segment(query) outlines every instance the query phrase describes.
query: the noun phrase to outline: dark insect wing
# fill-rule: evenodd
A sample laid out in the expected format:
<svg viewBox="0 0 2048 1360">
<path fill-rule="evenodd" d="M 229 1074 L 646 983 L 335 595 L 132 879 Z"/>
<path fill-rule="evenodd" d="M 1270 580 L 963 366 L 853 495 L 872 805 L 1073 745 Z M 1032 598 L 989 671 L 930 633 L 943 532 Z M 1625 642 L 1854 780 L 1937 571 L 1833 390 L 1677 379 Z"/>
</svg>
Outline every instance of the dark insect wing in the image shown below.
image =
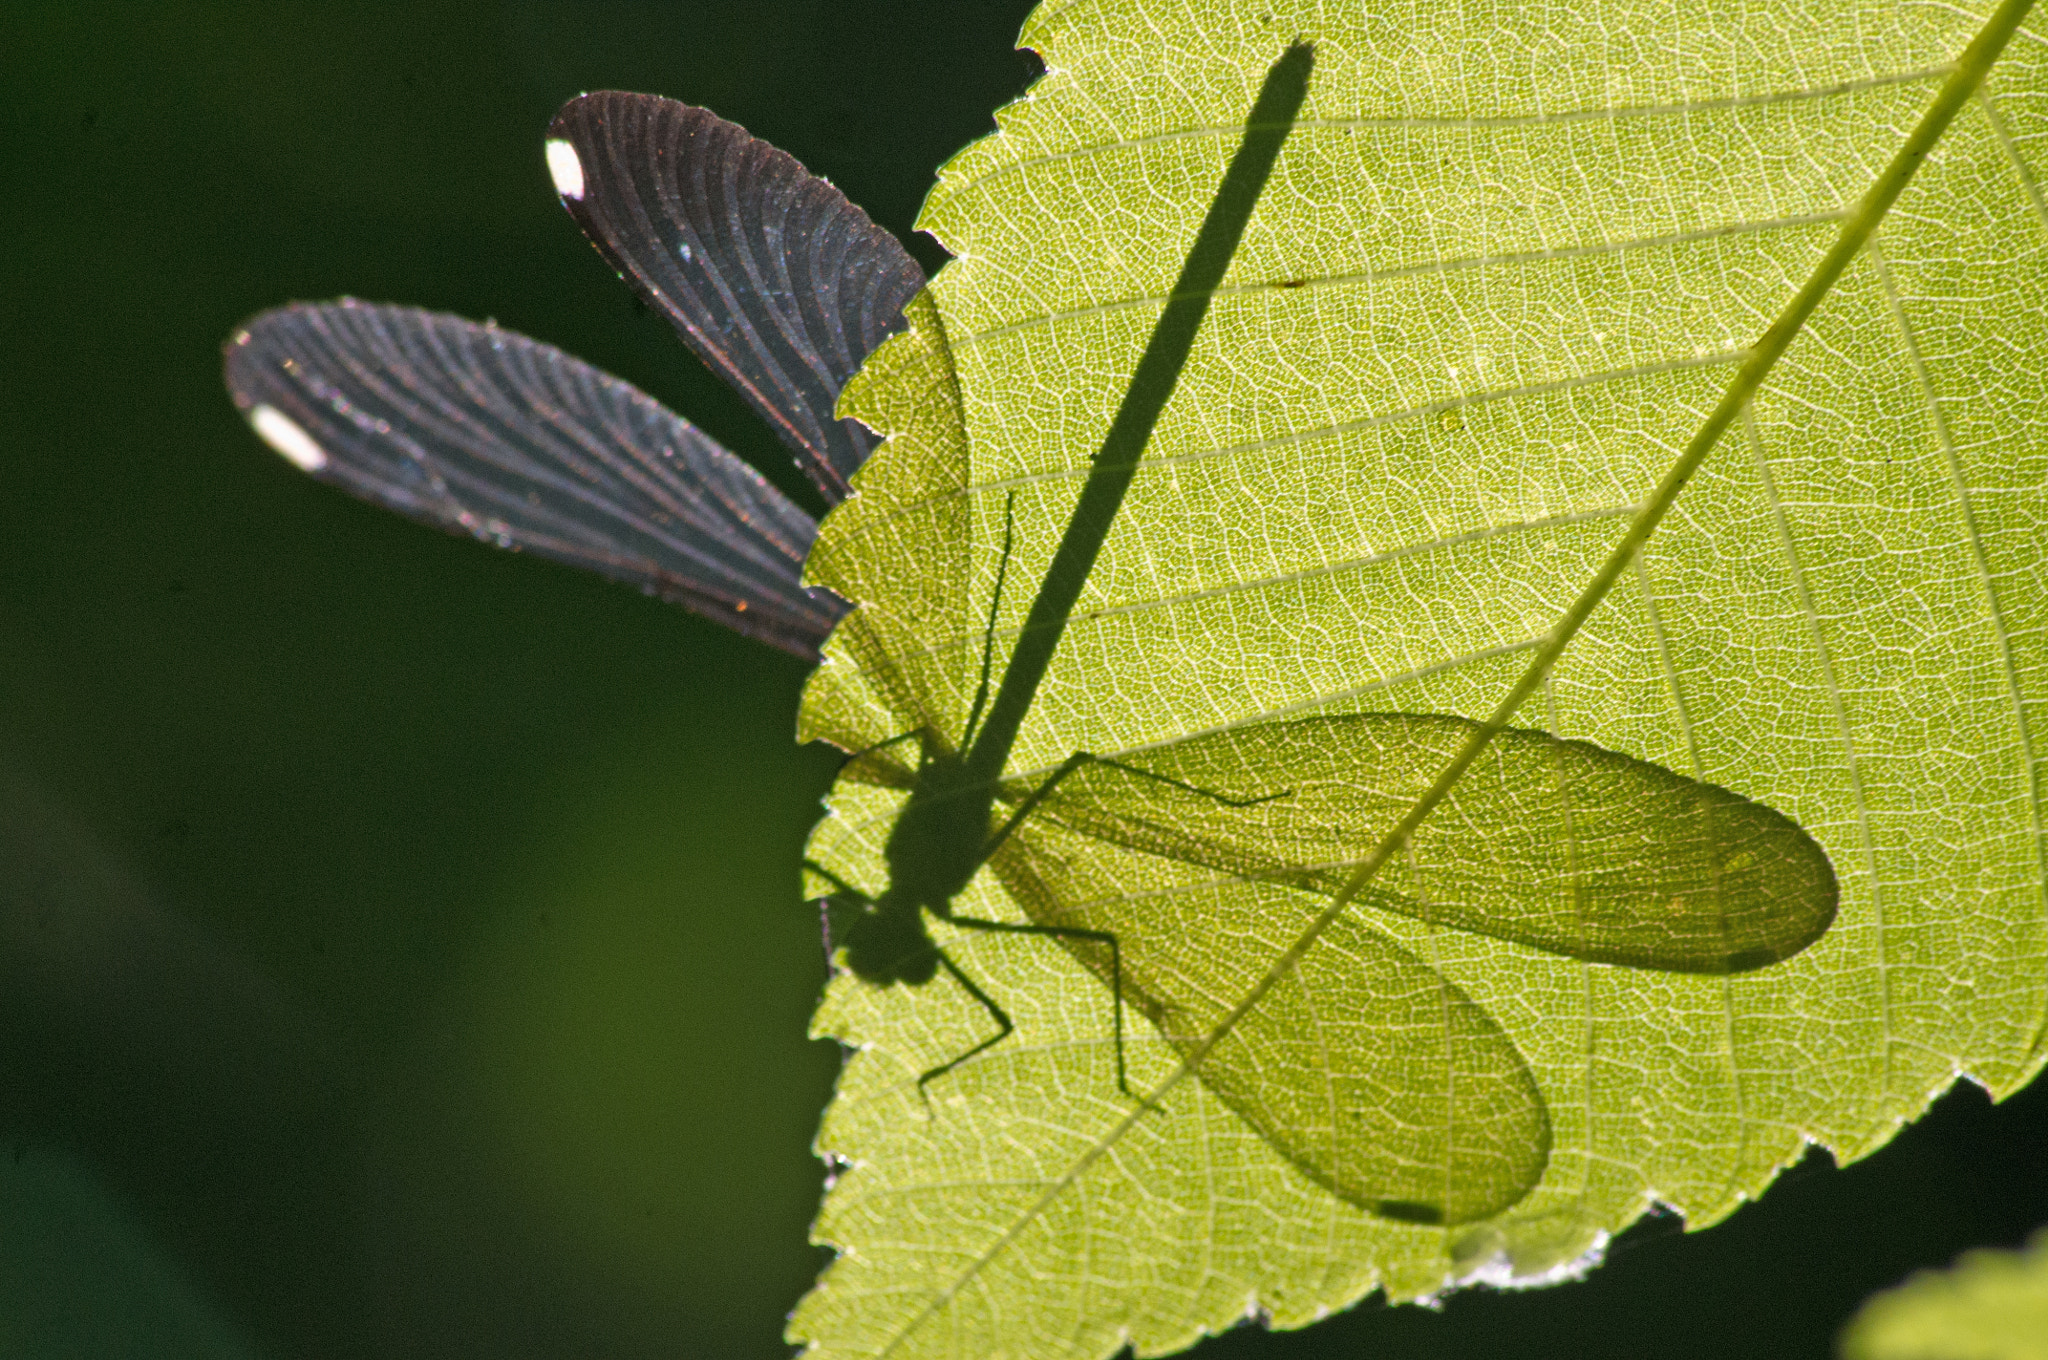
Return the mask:
<svg viewBox="0 0 2048 1360">
<path fill-rule="evenodd" d="M 610 264 L 671 321 L 698 356 L 740 390 L 797 454 L 797 462 L 834 504 L 846 496 L 849 478 L 873 449 L 875 437 L 856 422 L 832 416 L 839 392 L 874 347 L 902 324 L 901 309 L 925 282 L 922 270 L 897 241 L 836 190 L 785 153 L 701 108 L 649 95 L 601 91 L 569 101 L 550 125 L 548 164 L 564 204 Z"/>
<path fill-rule="evenodd" d="M 809 660 L 847 606 L 834 595 L 803 589 L 799 573 L 817 527 L 810 517 L 735 456 L 636 388 L 550 346 L 513 332 L 419 309 L 347 301 L 280 308 L 256 317 L 224 346 L 226 382 L 237 407 L 266 441 L 314 477 L 422 522 L 623 580 Z"/>
</svg>

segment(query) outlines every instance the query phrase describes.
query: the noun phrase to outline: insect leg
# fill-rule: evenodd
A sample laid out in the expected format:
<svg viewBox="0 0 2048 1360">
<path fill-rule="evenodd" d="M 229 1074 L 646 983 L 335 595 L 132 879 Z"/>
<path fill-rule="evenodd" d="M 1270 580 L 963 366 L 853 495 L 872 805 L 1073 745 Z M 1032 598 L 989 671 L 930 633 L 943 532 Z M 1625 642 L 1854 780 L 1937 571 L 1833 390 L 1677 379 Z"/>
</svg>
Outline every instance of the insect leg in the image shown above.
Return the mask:
<svg viewBox="0 0 2048 1360">
<path fill-rule="evenodd" d="M 828 973 L 831 969 L 834 950 L 833 939 L 835 933 L 844 934 L 849 925 L 848 917 L 857 914 L 860 906 L 872 907 L 874 899 L 816 861 L 807 857 L 801 862 L 804 869 L 828 881 L 837 891 L 820 899 L 820 926 Z"/>
<path fill-rule="evenodd" d="M 1086 756 L 1086 762 L 1103 765 L 1193 793 L 1229 807 L 1249 807 L 1288 796 L 1293 790 L 1283 790 L 1268 794 L 1243 798 L 1234 798 L 1228 795 L 1151 771 L 1130 763 L 1108 757 Z"/>
<path fill-rule="evenodd" d="M 1019 824 L 1067 777 L 1086 764 L 1096 762 L 1101 759 L 1085 752 L 1076 752 L 1068 757 L 1047 779 L 1023 799 L 983 848 L 982 855 L 983 862 L 993 855 L 1008 838 Z"/>
<path fill-rule="evenodd" d="M 1249 798 L 1235 798 L 1118 760 L 1075 751 L 1049 777 L 1023 799 L 983 848 L 983 861 L 993 855 L 1023 821 L 1063 780 L 1085 765 L 1100 764 L 1164 783 L 1236 808 L 1250 806 L 1287 796 L 1291 789 Z M 1081 928 L 992 921 L 947 914 L 948 921 L 971 929 L 1089 940 L 1109 946 L 1111 954 L 1118 1081 L 1118 1088 L 1133 1099 L 1139 1099 L 1128 1085 L 1124 1041 L 1124 1015 L 1121 985 L 1121 956 L 1119 943 L 1114 933 Z"/>
<path fill-rule="evenodd" d="M 1191 792 L 1230 807 L 1248 807 L 1288 796 L 1293 790 L 1283 790 L 1269 794 L 1246 798 L 1236 798 L 1168 776 L 1158 774 L 1126 762 L 1085 752 L 1075 752 L 1059 765 L 1048 778 L 1023 799 L 985 846 L 983 852 L 984 860 L 993 855 L 1015 829 L 1064 779 L 1086 765 L 1095 764 L 1117 769 Z"/>
<path fill-rule="evenodd" d="M 1124 1025 L 1124 1005 L 1121 987 L 1121 957 L 1119 940 L 1113 932 L 1083 928 L 997 921 L 948 914 L 945 918 L 950 924 L 979 931 L 1087 940 L 1108 946 L 1111 956 L 1115 1047 L 1119 1089 L 1134 1100 L 1140 1099 L 1128 1085 L 1125 1056 Z"/>
<path fill-rule="evenodd" d="M 913 730 L 884 739 L 847 755 L 839 767 L 842 772 L 850 768 L 866 757 L 921 735 L 921 730 Z"/>
<path fill-rule="evenodd" d="M 1011 490 L 1006 499 L 1004 543 L 990 604 L 984 639 L 984 650 L 976 695 L 964 728 L 960 745 L 963 750 L 971 748 L 977 728 L 989 697 L 994 633 L 1013 545 L 1015 491 Z"/>
<path fill-rule="evenodd" d="M 919 1094 L 930 1104 L 925 1089 L 930 1081 L 946 1073 L 996 1044 L 1014 1032 L 1014 1023 L 1003 1008 L 953 962 L 943 949 L 935 950 L 940 965 L 976 999 L 1000 1027 L 998 1032 L 948 1061 L 923 1073 L 917 1083 Z"/>
<path fill-rule="evenodd" d="M 873 900 L 870 896 L 849 884 L 834 872 L 807 856 L 802 862 L 803 868 L 827 880 L 839 890 L 839 894 L 865 902 L 869 902 Z"/>
</svg>

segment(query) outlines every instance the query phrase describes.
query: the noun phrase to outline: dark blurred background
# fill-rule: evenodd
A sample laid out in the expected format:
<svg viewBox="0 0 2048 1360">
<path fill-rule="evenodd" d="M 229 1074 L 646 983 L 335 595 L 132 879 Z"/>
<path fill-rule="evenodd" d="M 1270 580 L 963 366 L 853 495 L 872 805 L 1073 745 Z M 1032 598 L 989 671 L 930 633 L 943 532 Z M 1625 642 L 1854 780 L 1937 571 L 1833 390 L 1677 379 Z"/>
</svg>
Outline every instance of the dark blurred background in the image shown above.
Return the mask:
<svg viewBox="0 0 2048 1360">
<path fill-rule="evenodd" d="M 799 664 L 601 580 L 418 529 L 302 478 L 248 434 L 220 389 L 218 347 L 241 318 L 283 300 L 353 294 L 496 318 L 638 382 L 803 495 L 783 448 L 612 278 L 555 203 L 541 160 L 542 130 L 559 102 L 586 88 L 648 89 L 710 106 L 792 152 L 905 237 L 938 162 L 991 125 L 1038 68 L 1013 48 L 1022 2 L 478 0 L 468 4 L 0 5 L 0 1291 L 0 1357 L 780 1356 L 782 1318 L 824 1261 L 804 1240 L 823 1176 L 807 1149 L 839 1057 L 803 1035 L 824 972 L 815 915 L 797 900 L 797 852 L 836 762 L 791 743 Z M 1528 1295 L 1461 1295 L 1438 1314 L 1369 1306 L 1301 1334 L 1231 1333 L 1208 1356 L 1819 1356 L 1862 1296 L 1973 1244 L 2015 1244 L 2048 1214 L 2048 1098 L 2027 1093 L 1999 1109 L 1966 1089 L 1866 1164 L 1838 1173 L 1817 1157 L 1723 1227 L 1689 1239 L 1667 1220 L 1637 1227 L 1589 1284 Z"/>
</svg>

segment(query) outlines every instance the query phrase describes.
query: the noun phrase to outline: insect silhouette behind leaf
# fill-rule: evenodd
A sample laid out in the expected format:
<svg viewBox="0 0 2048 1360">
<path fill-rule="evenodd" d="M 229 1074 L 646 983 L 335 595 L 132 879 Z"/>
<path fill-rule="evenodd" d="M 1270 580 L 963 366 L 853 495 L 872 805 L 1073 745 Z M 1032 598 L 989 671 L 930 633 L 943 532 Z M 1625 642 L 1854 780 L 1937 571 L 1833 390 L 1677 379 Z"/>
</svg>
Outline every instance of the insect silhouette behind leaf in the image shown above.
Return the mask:
<svg viewBox="0 0 2048 1360">
<path fill-rule="evenodd" d="M 848 966 L 867 982 L 924 985 L 944 972 L 985 1007 L 998 1032 L 920 1074 L 919 1087 L 989 1050 L 1011 1030 L 999 1002 L 931 941 L 926 914 L 979 931 L 1047 936 L 1109 983 L 1120 1085 L 1126 998 L 1186 1053 L 1219 1019 L 1202 998 L 1236 995 L 1298 914 L 1441 768 L 1465 720 L 1401 714 L 1258 724 L 1108 759 L 1083 755 L 1035 778 L 1006 771 L 1016 734 L 1305 91 L 1312 55 L 1298 46 L 1278 62 L 996 685 L 986 663 L 964 724 L 904 678 L 889 693 L 899 739 L 857 757 L 846 774 L 909 791 L 885 854 L 890 883 L 870 896 L 832 875 Z M 1458 1222 L 1498 1213 L 1541 1177 L 1550 1139 L 1544 1104 L 1522 1058 L 1492 1016 L 1368 918 L 1382 910 L 1595 961 L 1708 973 L 1761 965 L 1804 946 L 1833 915 L 1833 878 L 1810 839 L 1762 806 L 1581 743 L 1510 731 L 1411 847 L 1409 858 L 1200 1064 L 1201 1078 L 1304 1171 L 1352 1203 L 1401 1219 Z M 834 628 L 878 675 L 908 676 L 916 631 L 799 582 L 817 526 L 717 444 L 630 386 L 526 337 L 434 313 L 345 302 L 283 309 L 257 318 L 226 347 L 229 390 L 261 434 L 307 471 L 416 519 L 623 578 L 808 659 Z M 841 388 L 885 334 L 932 352 L 938 400 L 946 393 L 943 323 L 902 247 L 790 158 L 703 111 L 645 96 L 598 94 L 570 102 L 552 125 L 548 160 L 563 200 L 606 257 L 767 418 L 829 501 L 839 502 L 875 438 L 833 408 Z M 1027 915 L 1021 922 L 961 916 L 951 903 L 986 861 Z M 1104 887 L 1103 843 L 1135 850 L 1155 882 L 1149 916 Z M 850 601 L 869 598 L 840 556 L 814 573 Z M 933 553 L 960 551 L 964 536 L 926 524 Z M 869 500 L 886 501 L 880 466 L 862 484 Z M 1265 941 L 1233 952 L 1213 941 Z"/>
<path fill-rule="evenodd" d="M 1519 1200 L 1543 1174 L 1549 1142 L 1548 1117 L 1532 1074 L 1496 1020 L 1374 919 L 1383 912 L 1592 962 L 1704 974 L 1744 972 L 1797 953 L 1833 921 L 1838 889 L 1825 853 L 1797 825 L 1759 802 L 1614 752 L 1532 731 L 1503 729 L 1386 874 L 1254 1010 L 1233 1018 L 1231 1008 L 1431 783 L 1479 725 L 1465 718 L 1395 712 L 1259 722 L 1005 779 L 981 822 L 949 829 L 954 844 L 996 843 L 989 865 L 1030 923 L 1052 934 L 1197 1064 L 1201 1080 L 1307 1174 L 1355 1205 L 1408 1221 L 1456 1223 L 1489 1217 Z M 943 681 L 917 669 L 934 653 L 901 645 L 886 611 L 858 610 L 837 635 L 890 698 L 893 722 L 913 729 L 957 781 L 972 734 L 980 698 L 949 724 Z M 861 566 L 864 525 L 896 525 L 904 507 L 855 501 L 821 541 L 813 570 L 832 583 Z M 936 786 L 926 766 L 907 763 L 901 738 L 863 751 L 842 777 L 929 798 Z M 935 347 L 935 315 L 916 306 L 900 347 Z M 907 811 L 898 811 L 884 856 L 894 872 Z M 1208 1037 L 1229 1023 L 1228 1040 L 1203 1052 Z"/>
</svg>

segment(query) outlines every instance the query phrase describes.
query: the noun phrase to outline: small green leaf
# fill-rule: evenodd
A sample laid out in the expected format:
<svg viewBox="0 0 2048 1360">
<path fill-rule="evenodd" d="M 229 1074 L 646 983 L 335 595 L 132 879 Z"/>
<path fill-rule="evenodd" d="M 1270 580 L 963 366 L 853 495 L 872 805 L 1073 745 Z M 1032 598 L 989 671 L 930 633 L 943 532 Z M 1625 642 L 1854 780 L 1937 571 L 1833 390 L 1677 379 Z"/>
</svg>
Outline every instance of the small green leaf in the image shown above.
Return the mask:
<svg viewBox="0 0 2048 1360">
<path fill-rule="evenodd" d="M 2041 1360 L 2048 1355 L 2048 1233 L 2040 1233 L 2020 1252 L 1981 1250 L 1967 1253 L 1948 1271 L 1919 1273 L 1900 1285 L 1867 1301 L 1842 1336 L 1843 1360 Z"/>
</svg>

